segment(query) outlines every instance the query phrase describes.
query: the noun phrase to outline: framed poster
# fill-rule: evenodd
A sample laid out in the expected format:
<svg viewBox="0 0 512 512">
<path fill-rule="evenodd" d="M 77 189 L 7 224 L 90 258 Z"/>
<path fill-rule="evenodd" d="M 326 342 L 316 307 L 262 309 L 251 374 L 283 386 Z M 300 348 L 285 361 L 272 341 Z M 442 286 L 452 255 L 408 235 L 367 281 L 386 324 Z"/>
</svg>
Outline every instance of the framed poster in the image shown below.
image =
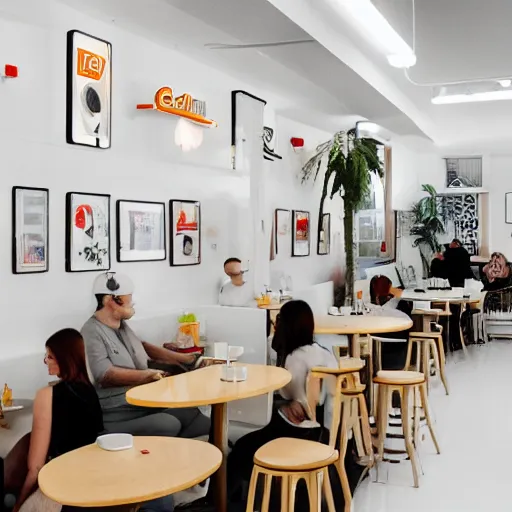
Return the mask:
<svg viewBox="0 0 512 512">
<path fill-rule="evenodd" d="M 196 265 L 201 263 L 201 230 L 200 203 L 197 201 L 181 200 L 170 200 L 171 238 L 170 262 L 171 266 L 179 266 Z"/>
<path fill-rule="evenodd" d="M 309 212 L 303 211 L 293 210 L 292 215 L 292 256 L 310 256 L 310 225 Z"/>
<path fill-rule="evenodd" d="M 281 209 L 275 209 L 275 250 L 276 254 L 284 253 L 285 249 L 290 247 L 291 225 L 291 213 L 289 210 Z"/>
<path fill-rule="evenodd" d="M 317 255 L 327 255 L 330 253 L 331 237 L 331 217 L 330 212 L 322 215 L 321 221 L 319 225 L 318 239 L 317 244 Z"/>
<path fill-rule="evenodd" d="M 40 188 L 18 187 L 12 187 L 12 218 L 13 226 L 12 249 L 12 270 L 14 274 L 37 273 L 47 272 L 49 268 L 49 190 Z"/>
<path fill-rule="evenodd" d="M 108 42 L 76 30 L 67 32 L 67 82 L 66 139 L 69 144 L 76 144 L 105 149 L 111 147 L 111 79 L 112 75 L 111 60 L 112 46 Z"/>
<path fill-rule="evenodd" d="M 117 200 L 117 262 L 152 261 L 166 260 L 165 207 L 165 203 Z"/>
<path fill-rule="evenodd" d="M 505 222 L 508 224 L 512 224 L 512 192 L 505 194 Z"/>
<path fill-rule="evenodd" d="M 71 192 L 66 195 L 66 272 L 104 271 L 110 270 L 111 266 L 110 241 L 110 195 L 92 194 Z"/>
</svg>

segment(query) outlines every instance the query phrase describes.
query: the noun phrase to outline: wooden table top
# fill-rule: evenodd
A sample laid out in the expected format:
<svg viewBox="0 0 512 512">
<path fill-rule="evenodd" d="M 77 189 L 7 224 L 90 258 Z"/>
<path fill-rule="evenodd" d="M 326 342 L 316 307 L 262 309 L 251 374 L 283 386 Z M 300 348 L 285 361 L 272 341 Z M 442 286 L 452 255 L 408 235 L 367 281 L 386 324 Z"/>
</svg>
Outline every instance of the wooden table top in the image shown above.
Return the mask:
<svg viewBox="0 0 512 512">
<path fill-rule="evenodd" d="M 134 437 L 134 445 L 133 449 L 114 452 L 101 449 L 95 444 L 84 447 L 56 458 L 44 466 L 39 474 L 39 486 L 44 494 L 58 503 L 65 505 L 81 507 L 98 507 L 135 504 L 165 496 L 188 488 L 206 479 L 218 469 L 222 460 L 222 452 L 211 444 L 190 439 L 163 437 Z M 143 449 L 149 450 L 149 454 L 140 454 Z"/>
<path fill-rule="evenodd" d="M 275 304 L 270 304 L 258 306 L 259 309 L 262 309 L 272 311 L 279 311 L 286 302 L 281 302 L 283 303 Z"/>
<path fill-rule="evenodd" d="M 283 387 L 291 380 L 291 374 L 285 369 L 271 366 L 236 363 L 247 368 L 247 379 L 242 382 L 226 382 L 221 380 L 222 365 L 214 365 L 187 373 L 162 379 L 158 381 L 133 388 L 126 393 L 127 402 L 133 405 L 152 407 L 193 407 L 224 403 L 240 399 L 258 396 L 274 391 Z"/>
<path fill-rule="evenodd" d="M 315 317 L 315 334 L 368 334 L 394 332 L 405 330 L 413 326 L 412 319 L 399 317 L 387 316 L 357 315 L 343 316 L 319 315 Z"/>
</svg>

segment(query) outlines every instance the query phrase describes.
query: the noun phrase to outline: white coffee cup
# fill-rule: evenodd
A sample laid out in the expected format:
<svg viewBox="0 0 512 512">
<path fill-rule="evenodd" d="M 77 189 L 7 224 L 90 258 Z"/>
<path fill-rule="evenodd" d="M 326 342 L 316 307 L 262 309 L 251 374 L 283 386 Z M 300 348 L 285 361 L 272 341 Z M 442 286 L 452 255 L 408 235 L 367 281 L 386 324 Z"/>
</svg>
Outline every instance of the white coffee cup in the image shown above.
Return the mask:
<svg viewBox="0 0 512 512">
<path fill-rule="evenodd" d="M 229 356 L 229 350 L 228 343 L 226 342 L 215 342 L 214 345 L 214 357 L 217 359 L 224 360 L 228 360 Z"/>
<path fill-rule="evenodd" d="M 346 316 L 347 316 L 351 315 L 352 311 L 352 307 L 350 306 L 343 306 L 339 308 L 341 315 Z"/>
<path fill-rule="evenodd" d="M 328 309 L 330 315 L 338 315 L 340 314 L 338 308 L 333 306 L 334 307 L 330 307 L 329 310 Z"/>
</svg>

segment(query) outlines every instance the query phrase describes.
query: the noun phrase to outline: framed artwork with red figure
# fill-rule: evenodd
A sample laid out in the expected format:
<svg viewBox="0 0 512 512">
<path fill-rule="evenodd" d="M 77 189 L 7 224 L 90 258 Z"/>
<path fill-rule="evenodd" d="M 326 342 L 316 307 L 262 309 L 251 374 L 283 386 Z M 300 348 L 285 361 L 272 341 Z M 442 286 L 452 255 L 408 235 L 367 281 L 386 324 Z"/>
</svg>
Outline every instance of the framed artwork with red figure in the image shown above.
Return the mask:
<svg viewBox="0 0 512 512">
<path fill-rule="evenodd" d="M 66 195 L 66 272 L 109 271 L 111 267 L 110 232 L 110 195 L 71 192 Z"/>
<path fill-rule="evenodd" d="M 171 241 L 170 262 L 171 266 L 180 266 L 197 265 L 201 263 L 201 225 L 200 204 L 198 201 L 182 200 L 171 200 L 170 205 L 171 231 L 170 235 Z"/>
<path fill-rule="evenodd" d="M 310 216 L 309 212 L 296 210 L 293 210 L 292 217 L 292 256 L 310 256 Z"/>
</svg>

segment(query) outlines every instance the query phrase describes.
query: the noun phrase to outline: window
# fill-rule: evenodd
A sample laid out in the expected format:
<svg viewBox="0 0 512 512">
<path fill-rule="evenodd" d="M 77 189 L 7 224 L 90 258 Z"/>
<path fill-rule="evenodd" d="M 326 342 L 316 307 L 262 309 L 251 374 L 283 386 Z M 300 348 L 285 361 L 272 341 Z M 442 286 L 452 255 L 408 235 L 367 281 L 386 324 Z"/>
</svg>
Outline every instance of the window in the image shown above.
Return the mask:
<svg viewBox="0 0 512 512">
<path fill-rule="evenodd" d="M 384 186 L 381 180 L 378 176 L 372 175 L 371 194 L 363 208 L 356 213 L 356 225 L 357 257 L 366 257 L 376 258 L 381 257 L 381 253 L 382 243 L 385 239 L 385 218 L 384 195 Z"/>
<path fill-rule="evenodd" d="M 445 158 L 446 166 L 446 184 L 447 188 L 467 188 L 482 187 L 482 157 L 465 157 L 463 158 Z"/>
<path fill-rule="evenodd" d="M 394 258 L 394 239 L 395 235 L 394 214 L 390 207 L 390 193 L 391 149 L 381 145 L 379 149 L 379 155 L 384 167 L 384 178 L 375 175 L 371 175 L 371 192 L 362 209 L 357 212 L 355 218 L 356 258 L 361 259 L 387 259 Z"/>
</svg>

